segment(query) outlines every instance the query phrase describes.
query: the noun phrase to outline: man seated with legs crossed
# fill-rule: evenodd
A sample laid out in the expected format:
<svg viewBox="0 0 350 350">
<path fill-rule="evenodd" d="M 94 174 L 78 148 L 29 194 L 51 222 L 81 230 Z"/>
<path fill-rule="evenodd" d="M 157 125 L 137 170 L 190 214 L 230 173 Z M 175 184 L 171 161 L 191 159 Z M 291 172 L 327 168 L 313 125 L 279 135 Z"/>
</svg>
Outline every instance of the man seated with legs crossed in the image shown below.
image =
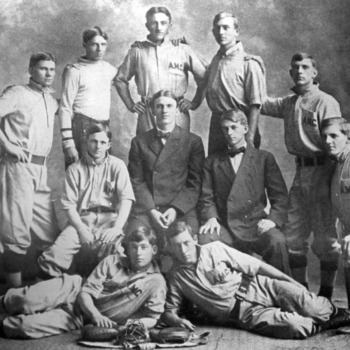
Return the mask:
<svg viewBox="0 0 350 350">
<path fill-rule="evenodd" d="M 83 246 L 90 252 L 88 261 L 82 263 L 94 262 L 95 258 L 115 253 L 123 236 L 123 228 L 129 215 L 134 196 L 127 168 L 122 160 L 108 154 L 111 143 L 111 133 L 108 127 L 102 124 L 94 124 L 86 132 L 87 151 L 80 161 L 71 165 L 67 170 L 64 190 L 62 197 L 62 207 L 67 212 L 69 224 L 61 233 L 52 246 L 45 251 L 38 259 L 38 263 L 41 270 L 38 276 L 44 279 L 60 276 L 70 268 L 74 257 Z M 87 274 L 96 266 L 96 262 Z"/>
<path fill-rule="evenodd" d="M 289 273 L 288 255 L 284 236 L 280 230 L 286 219 L 286 213 L 288 202 L 287 188 L 279 168 L 273 155 L 266 151 L 256 149 L 245 141 L 245 137 L 248 130 L 248 121 L 244 112 L 234 109 L 223 114 L 221 118 L 221 127 L 227 143 L 227 149 L 209 156 L 204 163 L 202 189 L 199 206 L 203 225 L 199 231 L 199 243 L 203 244 L 218 240 L 246 253 L 255 252 L 261 255 L 265 261 L 285 273 Z M 265 210 L 269 199 L 271 207 L 268 215 Z"/>
<path fill-rule="evenodd" d="M 189 320 L 179 317 L 178 312 L 184 297 L 188 299 L 214 317 L 219 317 L 238 328 L 250 331 L 266 336 L 289 339 L 302 339 L 315 334 L 321 331 L 350 324 L 350 310 L 338 308 L 327 299 L 308 292 L 306 288 L 287 275 L 260 260 L 245 254 L 220 242 L 213 242 L 202 246 L 196 245 L 196 239 L 192 236 L 190 227 L 183 222 L 176 222 L 167 232 L 168 242 L 176 262 L 168 276 L 168 292 L 163 319 L 168 325 L 182 327 L 194 330 L 194 326 Z"/>
<path fill-rule="evenodd" d="M 27 287 L 10 289 L 6 294 L 0 297 L 0 312 L 4 318 L 0 329 L 1 335 L 10 338 L 41 338 L 75 330 L 81 328 L 84 323 L 91 323 L 97 326 L 110 328 L 126 324 L 138 318 L 148 329 L 154 327 L 158 319 L 164 310 L 164 305 L 166 293 L 166 283 L 157 265 L 153 260 L 157 252 L 156 239 L 154 231 L 141 227 L 126 238 L 124 243 L 127 256 L 116 254 L 107 256 L 95 269 L 82 286 L 81 276 L 63 274 L 62 276 Z"/>
</svg>

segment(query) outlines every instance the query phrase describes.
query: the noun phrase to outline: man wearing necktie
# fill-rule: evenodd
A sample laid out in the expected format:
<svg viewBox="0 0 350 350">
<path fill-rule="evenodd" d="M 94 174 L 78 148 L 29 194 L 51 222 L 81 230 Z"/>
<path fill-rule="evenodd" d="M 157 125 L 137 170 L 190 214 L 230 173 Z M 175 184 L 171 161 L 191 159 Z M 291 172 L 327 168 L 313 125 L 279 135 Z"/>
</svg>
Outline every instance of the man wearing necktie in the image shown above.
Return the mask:
<svg viewBox="0 0 350 350">
<path fill-rule="evenodd" d="M 203 224 L 199 231 L 199 243 L 203 244 L 218 240 L 246 253 L 255 252 L 262 256 L 265 261 L 285 273 L 289 273 L 288 257 L 284 235 L 280 230 L 286 219 L 286 213 L 288 201 L 286 185 L 279 168 L 273 155 L 266 151 L 255 149 L 245 141 L 245 136 L 248 131 L 248 122 L 244 112 L 237 109 L 225 112 L 221 118 L 221 127 L 228 145 L 226 149 L 210 156 L 204 161 L 203 173 L 202 193 L 200 199 L 199 208 Z M 267 215 L 266 208 L 268 201 L 271 207 Z"/>
<path fill-rule="evenodd" d="M 180 218 L 192 227 L 194 233 L 198 232 L 199 225 L 196 212 L 196 208 L 200 193 L 202 164 L 204 159 L 204 147 L 200 137 L 176 125 L 176 116 L 179 112 L 177 99 L 173 93 L 167 90 L 161 90 L 154 95 L 152 100 L 153 112 L 156 118 L 156 127 L 135 137 L 132 141 L 129 156 L 129 171 L 136 199 L 129 223 L 128 233 L 132 231 L 139 226 L 151 227 L 157 232 L 160 249 L 164 243 L 164 233 L 175 220 Z"/>
</svg>

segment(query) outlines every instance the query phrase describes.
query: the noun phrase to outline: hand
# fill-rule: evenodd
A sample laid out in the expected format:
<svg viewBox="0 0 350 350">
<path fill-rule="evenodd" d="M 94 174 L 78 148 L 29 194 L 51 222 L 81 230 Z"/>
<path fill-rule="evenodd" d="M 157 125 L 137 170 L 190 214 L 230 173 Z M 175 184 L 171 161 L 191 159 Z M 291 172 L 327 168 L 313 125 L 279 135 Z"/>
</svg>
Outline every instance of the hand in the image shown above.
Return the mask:
<svg viewBox="0 0 350 350">
<path fill-rule="evenodd" d="M 10 142 L 5 142 L 7 143 L 3 145 L 7 153 L 16 158 L 17 161 L 22 162 L 28 162 L 28 158 L 26 154 L 22 148 Z"/>
<path fill-rule="evenodd" d="M 169 208 L 163 213 L 161 219 L 164 224 L 168 227 L 176 220 L 177 214 L 176 210 L 173 208 Z"/>
<path fill-rule="evenodd" d="M 175 46 L 179 46 L 180 43 L 187 44 L 188 46 L 188 43 L 185 37 L 183 36 L 182 38 L 172 39 L 171 40 L 172 44 Z"/>
<path fill-rule="evenodd" d="M 97 256 L 100 262 L 103 258 L 104 258 L 109 255 L 113 255 L 118 253 L 121 245 L 121 241 L 122 241 L 124 237 L 123 233 L 122 235 L 118 236 L 116 240 L 117 241 L 102 244 L 98 247 L 99 249 Z"/>
<path fill-rule="evenodd" d="M 276 225 L 273 221 L 272 221 L 268 219 L 263 219 L 259 221 L 257 225 L 258 227 L 258 235 L 262 235 L 263 234 L 269 230 L 277 226 Z"/>
<path fill-rule="evenodd" d="M 109 328 L 113 328 L 117 326 L 118 324 L 115 322 L 111 320 L 107 317 L 100 314 L 93 317 L 92 322 L 95 325 L 101 327 Z"/>
<path fill-rule="evenodd" d="M 163 229 L 167 229 L 168 227 L 164 221 L 163 216 L 163 214 L 159 211 L 155 209 L 152 209 L 150 212 L 151 219 L 155 225 Z"/>
<path fill-rule="evenodd" d="M 73 145 L 72 147 L 66 148 L 64 150 L 65 159 L 66 163 L 70 165 L 71 164 L 76 162 L 79 161 L 79 155 L 77 150 Z"/>
<path fill-rule="evenodd" d="M 191 110 L 195 109 L 195 107 L 193 103 L 187 99 L 184 98 L 179 101 L 179 108 L 180 112 L 185 113 L 189 111 L 191 108 Z"/>
<path fill-rule="evenodd" d="M 115 241 L 119 236 L 123 235 L 123 229 L 120 227 L 113 227 L 102 231 L 98 237 L 95 237 L 103 243 L 107 243 Z"/>
<path fill-rule="evenodd" d="M 131 48 L 135 48 L 135 47 L 140 49 L 144 48 L 143 47 L 142 41 L 135 41 L 131 46 Z"/>
<path fill-rule="evenodd" d="M 346 236 L 345 236 L 342 241 L 342 251 L 343 259 L 346 261 L 350 261 L 350 235 Z"/>
<path fill-rule="evenodd" d="M 187 319 L 179 318 L 178 322 L 178 326 L 184 328 L 186 328 L 192 331 L 196 330 L 195 329 L 195 326 L 188 320 Z"/>
<path fill-rule="evenodd" d="M 210 218 L 204 225 L 200 227 L 199 232 L 199 234 L 212 234 L 216 232 L 219 236 L 220 234 L 220 225 L 217 219 L 218 218 L 212 217 L 214 218 Z"/>
<path fill-rule="evenodd" d="M 80 243 L 83 245 L 89 245 L 93 243 L 95 239 L 94 235 L 91 232 L 87 227 L 83 226 L 82 226 L 77 230 L 79 235 Z"/>
<path fill-rule="evenodd" d="M 141 114 L 145 114 L 147 112 L 146 105 L 141 101 L 140 101 L 136 103 L 132 106 L 131 111 L 132 112 L 136 113 L 140 115 Z"/>
</svg>

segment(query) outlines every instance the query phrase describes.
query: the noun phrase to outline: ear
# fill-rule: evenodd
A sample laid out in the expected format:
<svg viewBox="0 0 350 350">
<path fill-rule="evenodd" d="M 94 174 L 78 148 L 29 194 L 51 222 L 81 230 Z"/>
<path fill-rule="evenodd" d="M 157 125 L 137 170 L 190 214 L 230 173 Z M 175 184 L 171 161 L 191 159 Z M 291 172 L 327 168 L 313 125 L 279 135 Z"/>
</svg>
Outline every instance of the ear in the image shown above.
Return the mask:
<svg viewBox="0 0 350 350">
<path fill-rule="evenodd" d="M 290 69 L 289 72 L 290 77 L 293 79 L 293 76 L 292 69 Z"/>
<path fill-rule="evenodd" d="M 152 248 L 153 255 L 156 255 L 158 252 L 158 246 L 157 245 L 153 245 Z"/>
<path fill-rule="evenodd" d="M 146 27 L 148 31 L 150 31 L 149 26 L 147 21 L 145 24 L 145 28 Z"/>
<path fill-rule="evenodd" d="M 193 239 L 196 245 L 197 243 L 198 245 L 198 235 L 195 235 L 194 234 Z"/>
<path fill-rule="evenodd" d="M 107 151 L 110 150 L 111 146 L 111 142 L 109 142 L 108 145 Z"/>
<path fill-rule="evenodd" d="M 315 68 L 314 67 L 313 78 L 314 79 L 317 77 L 318 73 L 317 69 Z"/>
<path fill-rule="evenodd" d="M 28 71 L 30 75 L 31 77 L 33 72 L 33 67 L 29 67 L 28 70 Z"/>
</svg>

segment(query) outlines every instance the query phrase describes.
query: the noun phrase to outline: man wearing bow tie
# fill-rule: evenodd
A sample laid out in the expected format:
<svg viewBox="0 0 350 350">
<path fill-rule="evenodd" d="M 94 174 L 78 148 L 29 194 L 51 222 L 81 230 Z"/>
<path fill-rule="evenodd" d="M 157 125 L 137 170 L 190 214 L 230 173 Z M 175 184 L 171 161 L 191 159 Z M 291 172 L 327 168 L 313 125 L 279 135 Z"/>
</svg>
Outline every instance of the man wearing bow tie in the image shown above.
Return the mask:
<svg viewBox="0 0 350 350">
<path fill-rule="evenodd" d="M 244 112 L 236 109 L 224 113 L 221 119 L 221 127 L 228 146 L 224 151 L 209 156 L 204 162 L 202 190 L 199 206 L 203 224 L 199 231 L 199 243 L 203 244 L 218 240 L 246 253 L 254 252 L 260 254 L 265 261 L 285 273 L 289 273 L 288 256 L 284 237 L 280 229 L 285 221 L 288 200 L 287 189 L 280 170 L 272 154 L 262 150 L 255 149 L 245 141 L 245 136 L 248 131 L 248 122 Z M 268 200 L 271 206 L 268 214 L 265 212 Z"/>
<path fill-rule="evenodd" d="M 176 116 L 179 112 L 177 100 L 174 94 L 167 90 L 161 90 L 154 95 L 152 101 L 153 111 L 156 118 L 156 127 L 135 137 L 132 141 L 129 156 L 129 171 L 136 199 L 136 203 L 129 221 L 128 233 L 140 226 L 152 227 L 157 233 L 159 240 L 164 242 L 164 233 L 175 220 L 180 218 L 192 227 L 194 233 L 198 232 L 199 225 L 196 213 L 196 208 L 200 193 L 202 164 L 204 159 L 204 147 L 200 137 L 176 125 Z M 163 242 L 158 242 L 161 247 Z"/>
</svg>

